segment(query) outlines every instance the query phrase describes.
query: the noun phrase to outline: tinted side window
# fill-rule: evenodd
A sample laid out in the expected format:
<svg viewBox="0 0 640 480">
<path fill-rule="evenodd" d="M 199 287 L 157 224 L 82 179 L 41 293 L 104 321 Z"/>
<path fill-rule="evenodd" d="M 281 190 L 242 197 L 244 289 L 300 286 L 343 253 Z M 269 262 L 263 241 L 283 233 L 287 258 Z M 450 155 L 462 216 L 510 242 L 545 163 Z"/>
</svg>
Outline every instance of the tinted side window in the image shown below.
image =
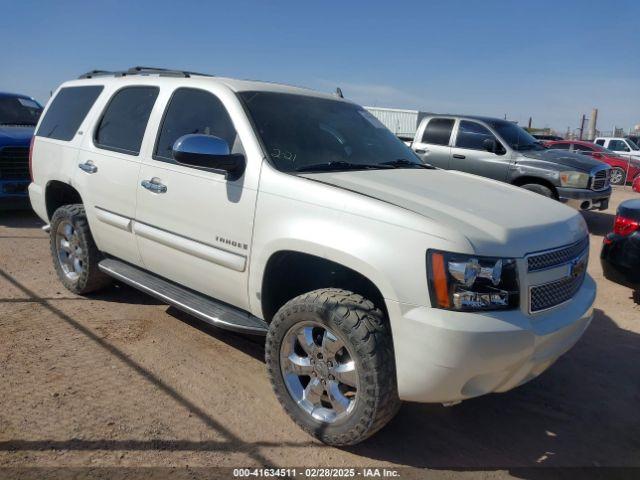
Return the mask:
<svg viewBox="0 0 640 480">
<path fill-rule="evenodd" d="M 458 130 L 455 146 L 461 148 L 479 150 L 485 150 L 483 144 L 484 140 L 489 139 L 495 140 L 494 135 L 485 127 L 477 123 L 463 120 L 460 123 Z"/>
<path fill-rule="evenodd" d="M 100 94 L 103 90 L 103 86 L 82 86 L 78 87 L 70 87 L 62 88 L 53 100 L 35 135 L 43 137 L 67 141 L 71 140 L 75 135 L 82 122 Z"/>
<path fill-rule="evenodd" d="M 615 151 L 629 151 L 629 149 L 626 144 L 626 143 L 620 140 L 610 140 L 608 149 Z"/>
<path fill-rule="evenodd" d="M 212 94 L 206 91 L 186 88 L 182 88 L 175 91 L 166 110 L 164 119 L 161 125 L 155 152 L 155 157 L 168 160 L 173 160 L 172 148 L 176 140 L 185 134 L 202 134 L 216 136 L 223 139 L 227 142 L 232 153 L 238 153 L 237 134 L 232 122 L 222 102 Z"/>
<path fill-rule="evenodd" d="M 144 134 L 150 114 L 159 91 L 158 87 L 125 87 L 114 94 L 110 101 L 96 130 L 94 139 L 96 146 L 135 155 L 139 153 Z"/>
<path fill-rule="evenodd" d="M 605 142 L 604 140 L 600 139 L 595 142 L 595 143 L 601 146 L 604 146 Z"/>
<path fill-rule="evenodd" d="M 550 149 L 556 149 L 569 150 L 571 144 L 567 143 L 554 143 L 549 146 Z"/>
<path fill-rule="evenodd" d="M 422 142 L 425 143 L 439 145 L 448 145 L 453 127 L 454 123 L 454 119 L 446 119 L 434 118 L 429 121 L 423 135 Z"/>
</svg>

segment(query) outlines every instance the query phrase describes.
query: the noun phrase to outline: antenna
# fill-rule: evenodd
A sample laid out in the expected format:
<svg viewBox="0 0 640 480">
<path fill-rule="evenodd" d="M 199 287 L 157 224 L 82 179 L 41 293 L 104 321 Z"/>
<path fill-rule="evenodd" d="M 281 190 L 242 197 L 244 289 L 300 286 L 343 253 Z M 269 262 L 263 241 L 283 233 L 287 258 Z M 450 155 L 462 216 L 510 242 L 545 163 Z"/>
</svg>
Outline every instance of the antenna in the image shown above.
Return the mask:
<svg viewBox="0 0 640 480">
<path fill-rule="evenodd" d="M 335 95 L 340 98 L 344 98 L 342 91 L 340 87 L 337 87 L 336 90 Z"/>
</svg>

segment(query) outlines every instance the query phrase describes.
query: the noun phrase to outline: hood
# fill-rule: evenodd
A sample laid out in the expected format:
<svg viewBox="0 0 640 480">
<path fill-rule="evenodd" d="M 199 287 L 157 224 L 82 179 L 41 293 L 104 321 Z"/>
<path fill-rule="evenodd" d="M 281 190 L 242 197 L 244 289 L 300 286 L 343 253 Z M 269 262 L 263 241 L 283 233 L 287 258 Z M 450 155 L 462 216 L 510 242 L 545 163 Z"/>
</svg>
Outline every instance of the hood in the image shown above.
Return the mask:
<svg viewBox="0 0 640 480">
<path fill-rule="evenodd" d="M 555 163 L 574 169 L 580 170 L 585 172 L 589 172 L 595 167 L 602 166 L 602 162 L 585 155 L 570 152 L 566 150 L 552 149 L 545 149 L 547 150 L 524 151 L 518 153 L 525 157 Z"/>
<path fill-rule="evenodd" d="M 561 246 L 583 239 L 588 234 L 585 222 L 578 212 L 558 202 L 510 185 L 465 173 L 441 170 L 403 169 L 393 169 L 303 174 L 306 178 L 362 194 L 416 213 L 462 234 L 469 240 L 478 255 L 520 257 L 528 253 Z"/>
<path fill-rule="evenodd" d="M 34 133 L 35 127 L 31 126 L 20 126 L 0 125 L 0 148 L 6 146 L 29 146 L 32 137 Z"/>
</svg>

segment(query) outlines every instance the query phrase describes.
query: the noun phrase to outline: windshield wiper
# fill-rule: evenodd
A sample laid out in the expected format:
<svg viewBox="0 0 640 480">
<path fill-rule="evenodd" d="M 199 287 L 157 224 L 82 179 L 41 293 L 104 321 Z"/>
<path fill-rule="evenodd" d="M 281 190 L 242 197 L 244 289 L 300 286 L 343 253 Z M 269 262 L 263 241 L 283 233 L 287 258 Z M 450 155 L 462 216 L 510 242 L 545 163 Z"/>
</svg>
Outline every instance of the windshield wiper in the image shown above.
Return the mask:
<svg viewBox="0 0 640 480">
<path fill-rule="evenodd" d="M 392 161 L 382 162 L 381 165 L 387 165 L 393 168 L 398 168 L 409 167 L 416 168 L 433 169 L 436 168 L 428 164 L 419 163 L 410 161 L 405 159 L 397 159 Z"/>
<path fill-rule="evenodd" d="M 394 166 L 382 164 L 365 164 L 353 163 L 342 161 L 333 161 L 329 162 L 307 165 L 296 169 L 297 172 L 327 171 L 352 170 L 386 169 L 394 168 Z"/>
</svg>

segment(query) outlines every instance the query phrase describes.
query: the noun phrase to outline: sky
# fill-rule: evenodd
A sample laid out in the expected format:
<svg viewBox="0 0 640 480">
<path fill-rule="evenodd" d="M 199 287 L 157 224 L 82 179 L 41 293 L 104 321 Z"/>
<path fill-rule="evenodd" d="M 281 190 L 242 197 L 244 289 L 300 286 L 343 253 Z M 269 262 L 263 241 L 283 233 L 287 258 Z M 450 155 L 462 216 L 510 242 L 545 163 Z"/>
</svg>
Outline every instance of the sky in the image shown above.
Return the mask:
<svg viewBox="0 0 640 480">
<path fill-rule="evenodd" d="M 580 117 L 598 107 L 598 129 L 611 131 L 614 126 L 628 129 L 640 123 L 640 0 L 529 1 L 428 1 L 225 1 L 59 1 L 0 0 L 0 90 L 29 94 L 44 103 L 59 84 L 92 69 L 124 69 L 137 65 L 177 68 L 233 77 L 281 82 L 333 93 L 339 85 L 347 98 L 364 105 L 505 117 L 526 124 L 531 115 L 534 127 L 552 127 L 561 132 L 578 127 Z"/>
</svg>

